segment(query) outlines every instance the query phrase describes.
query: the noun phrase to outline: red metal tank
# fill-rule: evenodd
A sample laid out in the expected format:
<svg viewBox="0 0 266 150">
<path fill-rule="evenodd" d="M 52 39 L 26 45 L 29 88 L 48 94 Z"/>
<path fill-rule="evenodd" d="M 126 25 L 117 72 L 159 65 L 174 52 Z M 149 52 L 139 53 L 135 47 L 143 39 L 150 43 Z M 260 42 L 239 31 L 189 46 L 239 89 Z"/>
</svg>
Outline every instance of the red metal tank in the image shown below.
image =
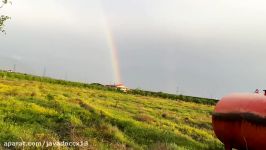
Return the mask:
<svg viewBox="0 0 266 150">
<path fill-rule="evenodd" d="M 219 140 L 223 142 L 225 145 L 226 150 L 234 148 L 239 149 L 257 150 L 261 150 L 266 149 L 266 96 L 261 94 L 253 93 L 246 94 L 232 94 L 224 97 L 217 103 L 216 107 L 212 116 L 212 122 L 214 131 Z"/>
</svg>

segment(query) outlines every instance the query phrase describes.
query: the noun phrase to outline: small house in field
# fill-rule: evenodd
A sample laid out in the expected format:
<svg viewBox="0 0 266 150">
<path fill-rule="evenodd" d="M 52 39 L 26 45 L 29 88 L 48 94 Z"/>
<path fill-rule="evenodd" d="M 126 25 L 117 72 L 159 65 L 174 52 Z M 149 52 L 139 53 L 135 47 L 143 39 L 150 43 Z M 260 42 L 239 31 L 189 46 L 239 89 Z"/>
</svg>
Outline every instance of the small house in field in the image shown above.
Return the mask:
<svg viewBox="0 0 266 150">
<path fill-rule="evenodd" d="M 0 70 L 0 71 L 5 72 L 11 72 L 9 73 L 15 72 L 13 70 L 9 69 L 5 70 Z"/>
<path fill-rule="evenodd" d="M 115 84 L 113 85 L 105 85 L 108 87 L 115 88 L 120 90 L 124 92 L 128 92 L 129 90 L 129 88 L 128 88 L 122 84 Z"/>
</svg>

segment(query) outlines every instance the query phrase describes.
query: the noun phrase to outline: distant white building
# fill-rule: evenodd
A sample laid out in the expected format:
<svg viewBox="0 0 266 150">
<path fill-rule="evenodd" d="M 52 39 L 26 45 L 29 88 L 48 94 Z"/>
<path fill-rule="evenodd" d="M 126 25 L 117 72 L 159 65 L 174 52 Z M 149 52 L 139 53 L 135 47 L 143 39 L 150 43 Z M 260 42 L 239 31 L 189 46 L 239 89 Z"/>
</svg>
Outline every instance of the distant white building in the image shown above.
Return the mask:
<svg viewBox="0 0 266 150">
<path fill-rule="evenodd" d="M 0 71 L 5 72 L 15 72 L 13 70 L 9 69 L 0 69 Z"/>
<path fill-rule="evenodd" d="M 105 85 L 108 87 L 115 88 L 120 90 L 124 92 L 128 92 L 129 90 L 129 88 L 128 88 L 122 84 L 115 84 L 113 85 Z"/>
<path fill-rule="evenodd" d="M 13 72 L 15 71 L 8 69 L 10 70 L 5 70 L 8 72 Z"/>
</svg>

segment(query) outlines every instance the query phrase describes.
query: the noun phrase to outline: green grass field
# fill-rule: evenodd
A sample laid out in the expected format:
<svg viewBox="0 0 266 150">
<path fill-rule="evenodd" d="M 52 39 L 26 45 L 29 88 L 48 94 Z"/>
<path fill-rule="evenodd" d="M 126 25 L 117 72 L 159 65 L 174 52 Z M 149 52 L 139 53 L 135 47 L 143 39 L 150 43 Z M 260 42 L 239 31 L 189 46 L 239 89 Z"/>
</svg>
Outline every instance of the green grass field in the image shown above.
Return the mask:
<svg viewBox="0 0 266 150">
<path fill-rule="evenodd" d="M 215 136 L 212 129 L 211 122 L 211 114 L 215 106 L 183 101 L 136 95 L 87 87 L 81 87 L 65 84 L 50 83 L 46 82 L 22 79 L 14 77 L 7 77 L 2 73 L 0 77 L 0 141 L 1 145 L 0 149 L 6 149 L 3 143 L 11 141 L 22 142 L 30 142 L 47 141 L 51 142 L 66 141 L 87 141 L 89 146 L 83 147 L 24 147 L 24 149 L 90 149 L 94 150 L 103 149 L 146 149 L 157 150 L 188 149 L 196 150 L 205 149 L 211 149 L 216 150 L 223 149 L 223 146 Z M 14 149 L 22 149 L 22 147 L 10 147 Z"/>
</svg>

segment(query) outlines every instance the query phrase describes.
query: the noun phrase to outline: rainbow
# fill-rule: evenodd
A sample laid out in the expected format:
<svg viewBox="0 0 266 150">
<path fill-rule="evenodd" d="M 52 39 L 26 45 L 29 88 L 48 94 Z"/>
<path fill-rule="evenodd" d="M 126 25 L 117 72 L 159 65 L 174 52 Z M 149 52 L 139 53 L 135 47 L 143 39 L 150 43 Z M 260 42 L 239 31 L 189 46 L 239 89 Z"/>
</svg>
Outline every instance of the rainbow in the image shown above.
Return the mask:
<svg viewBox="0 0 266 150">
<path fill-rule="evenodd" d="M 118 48 L 115 41 L 113 34 L 113 33 L 109 24 L 109 22 L 102 6 L 102 16 L 103 20 L 104 32 L 106 37 L 108 48 L 110 51 L 111 58 L 111 62 L 113 70 L 113 75 L 115 84 L 120 84 L 122 80 L 121 77 L 120 67 L 119 58 Z"/>
</svg>

